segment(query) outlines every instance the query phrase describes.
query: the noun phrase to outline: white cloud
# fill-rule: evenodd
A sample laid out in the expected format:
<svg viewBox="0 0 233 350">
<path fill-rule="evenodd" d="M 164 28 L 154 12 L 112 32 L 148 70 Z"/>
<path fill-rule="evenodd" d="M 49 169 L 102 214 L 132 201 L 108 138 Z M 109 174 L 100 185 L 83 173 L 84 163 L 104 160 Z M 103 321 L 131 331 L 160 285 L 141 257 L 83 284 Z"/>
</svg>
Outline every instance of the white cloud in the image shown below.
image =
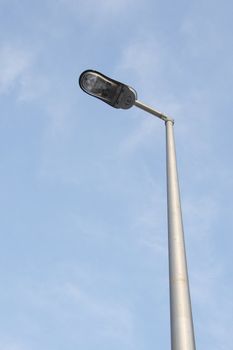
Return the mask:
<svg viewBox="0 0 233 350">
<path fill-rule="evenodd" d="M 208 16 L 204 15 L 198 11 L 198 14 L 193 13 L 185 18 L 181 26 L 181 31 L 184 36 L 185 40 L 185 48 L 189 54 L 196 58 L 205 58 L 214 52 L 216 53 L 220 51 L 224 48 L 225 44 L 222 34 L 212 17 L 211 20 Z M 205 44 L 208 42 L 208 45 Z"/>
<path fill-rule="evenodd" d="M 41 75 L 35 75 L 32 71 L 28 71 L 24 73 L 26 74 L 22 74 L 20 78 L 20 84 L 18 94 L 18 101 L 21 102 L 27 102 L 35 100 L 49 93 L 50 85 L 48 78 Z"/>
<path fill-rule="evenodd" d="M 144 144 L 146 144 L 150 143 L 153 138 L 154 140 L 154 135 L 155 135 L 160 131 L 156 130 L 159 128 L 159 124 L 155 121 L 153 117 L 148 116 L 148 118 L 143 118 L 141 123 L 123 140 L 119 146 L 119 154 L 124 157 L 129 155 L 133 153 L 140 147 Z"/>
<path fill-rule="evenodd" d="M 37 72 L 35 69 L 38 57 L 38 50 L 31 47 L 29 49 L 21 45 L 12 43 L 0 46 L 0 94 L 9 93 L 15 88 L 17 88 L 16 97 L 17 101 L 22 102 L 27 102 L 35 100 L 48 95 L 51 90 L 49 79 L 43 72 Z"/>
<path fill-rule="evenodd" d="M 78 0 L 80 1 L 72 0 L 60 0 L 60 3 L 70 10 L 76 15 L 82 18 L 88 19 L 90 25 L 93 24 L 93 20 L 98 20 L 98 23 L 102 21 L 104 16 L 105 23 L 104 21 L 102 24 L 105 25 L 107 19 L 117 15 L 125 10 L 125 11 L 129 12 L 129 6 L 134 4 L 133 0 L 111 0 L 107 1 L 103 0 L 99 0 L 97 5 L 96 0 Z"/>
<path fill-rule="evenodd" d="M 116 301 L 112 299 L 106 300 L 102 297 L 96 295 L 97 284 L 93 288 L 93 280 L 96 284 L 96 276 L 88 276 L 87 271 L 82 271 L 83 277 L 79 278 L 84 280 L 84 285 L 90 278 L 89 287 L 84 288 L 82 283 L 71 281 L 60 281 L 60 283 L 53 284 L 49 282 L 25 289 L 24 293 L 27 297 L 27 301 L 33 307 L 34 311 L 39 310 L 42 317 L 39 322 L 35 318 L 31 323 L 39 329 L 43 329 L 45 321 L 42 318 L 53 320 L 58 323 L 58 327 L 62 322 L 62 327 L 66 324 L 70 324 L 71 320 L 75 323 L 74 327 L 69 327 L 69 333 L 72 338 L 77 338 L 77 342 L 84 343 L 86 334 L 90 333 L 90 327 L 92 330 L 92 337 L 99 340 L 109 338 L 124 344 L 131 344 L 133 341 L 133 316 L 128 306 Z M 21 348 L 13 348 L 11 350 L 21 350 Z M 64 333 L 59 336 L 63 337 Z"/>
<path fill-rule="evenodd" d="M 32 62 L 32 55 L 28 51 L 13 45 L 5 45 L 0 48 L 0 93 L 7 93 L 11 89 L 24 78 Z"/>
<path fill-rule="evenodd" d="M 231 293 L 231 284 L 225 280 L 224 274 L 224 270 L 220 263 L 214 260 L 205 262 L 205 267 L 195 272 L 194 278 L 194 282 L 191 289 L 191 293 L 193 297 L 194 305 L 194 314 L 199 322 L 196 322 L 197 336 L 204 341 L 213 344 L 212 348 L 225 350 L 230 348 L 232 343 L 233 321 L 233 307 Z M 206 260 L 209 260 L 208 253 Z"/>
<path fill-rule="evenodd" d="M 0 346 L 0 350 L 25 350 L 29 348 L 27 347 L 25 347 L 27 346 L 23 344 L 19 341 L 15 341 L 11 339 L 12 340 L 3 340 L 4 337 L 1 337 Z"/>
<path fill-rule="evenodd" d="M 143 37 L 136 40 L 130 43 L 123 51 L 120 59 L 116 69 L 117 72 L 125 71 L 132 72 L 136 80 L 140 85 L 147 86 L 147 90 L 150 90 L 151 83 L 153 83 L 159 73 L 161 69 L 162 61 L 162 51 L 160 46 L 156 41 L 156 39 L 150 37 Z"/>
<path fill-rule="evenodd" d="M 77 286 L 72 283 L 67 283 L 65 286 L 64 292 L 67 297 L 72 298 L 74 302 L 82 306 L 85 310 L 93 316 L 98 318 L 98 322 L 102 325 L 98 327 L 100 335 L 109 337 L 120 338 L 124 338 L 126 342 L 131 336 L 133 325 L 131 312 L 124 306 L 117 303 L 115 304 L 103 300 L 99 300 L 91 295 L 81 290 L 79 286 Z"/>
</svg>

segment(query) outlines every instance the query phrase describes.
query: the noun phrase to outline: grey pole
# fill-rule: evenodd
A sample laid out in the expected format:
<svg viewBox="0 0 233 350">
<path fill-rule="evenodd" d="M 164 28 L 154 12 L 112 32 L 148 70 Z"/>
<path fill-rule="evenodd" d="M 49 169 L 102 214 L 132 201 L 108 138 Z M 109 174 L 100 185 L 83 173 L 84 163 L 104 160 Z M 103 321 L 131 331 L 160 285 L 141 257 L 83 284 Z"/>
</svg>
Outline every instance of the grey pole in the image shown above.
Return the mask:
<svg viewBox="0 0 233 350">
<path fill-rule="evenodd" d="M 173 121 L 166 121 L 166 137 L 167 171 L 167 196 L 168 218 L 168 233 L 169 255 L 169 274 L 170 296 L 170 311 L 171 333 L 171 350 L 195 350 L 195 344 L 193 324 L 189 286 L 187 265 L 185 247 L 183 228 L 178 178 L 173 127 Z"/>
<path fill-rule="evenodd" d="M 185 246 L 182 217 L 177 167 L 175 146 L 173 126 L 174 124 L 174 120 L 162 113 L 150 107 L 139 101 L 135 101 L 135 106 L 165 121 L 166 129 L 166 144 L 167 166 L 167 193 L 168 227 L 169 266 L 170 307 L 171 341 L 171 350 L 195 350 L 195 343 L 190 294 L 189 288 L 188 273 Z"/>
</svg>

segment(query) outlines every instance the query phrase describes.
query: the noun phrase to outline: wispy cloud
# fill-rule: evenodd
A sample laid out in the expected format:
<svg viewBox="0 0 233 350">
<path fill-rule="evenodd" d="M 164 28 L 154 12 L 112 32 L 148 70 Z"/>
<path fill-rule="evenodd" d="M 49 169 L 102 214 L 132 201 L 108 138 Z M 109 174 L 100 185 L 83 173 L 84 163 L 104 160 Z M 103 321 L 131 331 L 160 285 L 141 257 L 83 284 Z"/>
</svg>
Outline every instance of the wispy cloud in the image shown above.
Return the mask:
<svg viewBox="0 0 233 350">
<path fill-rule="evenodd" d="M 162 59 L 162 52 L 161 45 L 157 43 L 156 39 L 149 36 L 145 37 L 141 34 L 124 48 L 116 68 L 116 72 L 126 71 L 132 74 L 137 83 L 138 83 L 140 88 L 148 86 L 147 87 L 148 92 L 155 79 L 157 83 L 157 78 L 160 73 L 163 62 Z"/>
<path fill-rule="evenodd" d="M 26 72 L 21 76 L 18 94 L 18 101 L 21 102 L 26 102 L 26 103 L 38 100 L 44 96 L 48 95 L 48 94 L 50 90 L 50 85 L 48 77 L 34 73 L 32 70 Z"/>
<path fill-rule="evenodd" d="M 30 50 L 25 46 L 13 42 L 8 44 L 3 45 L 0 48 L 0 94 L 11 93 L 15 88 L 16 90 L 15 99 L 19 102 L 30 102 L 38 100 L 42 97 L 47 95 L 50 89 L 49 78 L 44 75 L 42 71 L 39 72 L 35 69 L 38 62 L 39 51 L 30 46 Z"/>
<path fill-rule="evenodd" d="M 58 327 L 66 327 L 65 324 L 74 325 L 69 327 L 69 335 L 76 343 L 81 344 L 85 343 L 87 334 L 92 333 L 92 340 L 97 338 L 100 342 L 106 339 L 112 339 L 118 343 L 132 345 L 133 341 L 134 324 L 133 317 L 129 307 L 120 301 L 119 302 L 110 297 L 106 300 L 102 297 L 97 295 L 98 282 L 96 286 L 96 278 L 91 278 L 86 271 L 82 271 L 84 280 L 89 280 L 89 287 L 85 287 L 81 281 L 68 281 L 64 280 L 56 283 L 49 282 L 41 283 L 37 286 L 25 288 L 24 294 L 27 296 L 27 304 L 33 309 L 35 315 L 39 309 L 40 315 L 39 321 L 34 317 L 31 322 L 37 330 L 36 334 L 32 328 L 30 332 L 31 337 L 37 337 L 38 330 L 44 328 L 48 319 L 54 323 Z M 64 335 L 61 330 L 60 336 L 62 340 L 66 334 L 64 329 Z M 21 350 L 21 348 L 12 348 L 12 350 Z M 95 285 L 93 289 L 93 281 L 95 281 Z"/>
<path fill-rule="evenodd" d="M 129 309 L 126 307 L 117 303 L 113 304 L 103 300 L 99 300 L 90 293 L 85 292 L 78 287 L 72 283 L 67 283 L 64 287 L 64 292 L 67 297 L 72 299 L 74 303 L 80 305 L 93 316 L 98 318 L 98 322 L 102 325 L 98 328 L 101 336 L 117 338 L 124 339 L 124 342 L 128 342 L 132 335 L 133 328 L 133 324 L 132 315 Z"/>
<path fill-rule="evenodd" d="M 15 340 L 11 339 L 6 339 L 6 337 L 1 335 L 0 346 L 0 350 L 28 350 L 28 347 L 20 341 Z"/>
<path fill-rule="evenodd" d="M 94 20 L 102 21 L 104 17 L 105 23 L 110 19 L 115 16 L 120 14 L 124 10 L 130 11 L 128 9 L 131 3 L 133 6 L 134 2 L 131 0 L 117 0 L 119 1 L 113 0 L 108 1 L 100 0 L 98 2 L 98 6 L 96 6 L 95 0 L 87 0 L 85 1 L 81 0 L 77 1 L 73 0 L 60 0 L 60 3 L 70 10 L 75 14 L 82 18 L 84 17 L 91 16 L 92 18 L 92 22 L 89 24 L 93 24 L 93 19 Z"/>
<path fill-rule="evenodd" d="M 159 125 L 154 119 L 149 117 L 147 118 L 143 118 L 141 122 L 142 123 L 137 124 L 136 128 L 130 132 L 124 140 L 122 140 L 119 146 L 119 154 L 123 157 L 125 157 L 133 154 L 138 148 L 139 147 L 143 147 L 141 146 L 151 144 L 151 141 L 154 140 L 154 135 L 158 134 Z"/>
<path fill-rule="evenodd" d="M 208 252 L 206 252 L 207 257 L 205 263 L 205 268 L 202 264 L 202 270 L 198 264 L 199 270 L 194 272 L 192 288 L 191 290 L 194 304 L 194 315 L 198 322 L 196 322 L 197 342 L 199 338 L 204 342 L 213 344 L 212 348 L 225 350 L 231 347 L 233 327 L 233 306 L 231 294 L 230 281 L 226 281 L 224 275 L 225 268 L 220 264 L 222 263 L 213 259 L 209 260 Z"/>
<path fill-rule="evenodd" d="M 31 65 L 32 61 L 32 55 L 29 51 L 17 46 L 13 45 L 3 45 L 0 49 L 0 93 L 7 93 L 18 84 L 24 80 L 27 72 Z"/>
</svg>

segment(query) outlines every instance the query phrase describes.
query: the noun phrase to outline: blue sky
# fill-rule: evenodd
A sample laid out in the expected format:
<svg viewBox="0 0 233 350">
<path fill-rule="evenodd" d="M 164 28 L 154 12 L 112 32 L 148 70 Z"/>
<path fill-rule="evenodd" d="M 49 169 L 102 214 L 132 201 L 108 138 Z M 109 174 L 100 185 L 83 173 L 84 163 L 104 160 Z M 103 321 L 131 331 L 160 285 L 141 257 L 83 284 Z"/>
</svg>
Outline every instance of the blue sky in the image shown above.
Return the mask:
<svg viewBox="0 0 233 350">
<path fill-rule="evenodd" d="M 120 350 L 170 349 L 169 319 L 165 158 L 165 132 L 163 123 L 135 108 L 126 111 L 113 109 L 109 106 L 84 94 L 78 87 L 78 77 L 83 70 L 92 68 L 132 86 L 137 90 L 139 99 L 174 117 L 179 171 L 197 349 L 228 350 L 232 348 L 233 329 L 232 274 L 232 218 L 233 206 L 231 198 L 233 183 L 232 146 L 232 105 L 233 79 L 232 16 L 233 6 L 230 1 L 206 1 L 98 0 L 43 0 L 36 2 L 25 0 L 0 0 L 0 98 L 1 106 L 0 129 L 0 238 L 0 350 L 74 350 Z"/>
</svg>

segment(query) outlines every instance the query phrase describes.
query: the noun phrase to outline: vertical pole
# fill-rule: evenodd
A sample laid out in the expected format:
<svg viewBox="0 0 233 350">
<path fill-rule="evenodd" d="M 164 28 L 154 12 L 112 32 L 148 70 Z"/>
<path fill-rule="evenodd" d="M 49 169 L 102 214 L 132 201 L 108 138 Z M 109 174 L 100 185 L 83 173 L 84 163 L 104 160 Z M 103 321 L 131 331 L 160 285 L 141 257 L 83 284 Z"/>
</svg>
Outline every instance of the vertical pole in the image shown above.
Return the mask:
<svg viewBox="0 0 233 350">
<path fill-rule="evenodd" d="M 168 218 L 168 234 L 169 256 L 169 275 L 170 297 L 170 311 L 171 333 L 171 350 L 195 350 L 195 342 L 192 315 L 187 266 L 185 247 L 181 209 L 179 187 L 176 160 L 176 155 L 173 128 L 173 121 L 166 121 L 166 140 L 167 162 L 167 196 Z"/>
</svg>

